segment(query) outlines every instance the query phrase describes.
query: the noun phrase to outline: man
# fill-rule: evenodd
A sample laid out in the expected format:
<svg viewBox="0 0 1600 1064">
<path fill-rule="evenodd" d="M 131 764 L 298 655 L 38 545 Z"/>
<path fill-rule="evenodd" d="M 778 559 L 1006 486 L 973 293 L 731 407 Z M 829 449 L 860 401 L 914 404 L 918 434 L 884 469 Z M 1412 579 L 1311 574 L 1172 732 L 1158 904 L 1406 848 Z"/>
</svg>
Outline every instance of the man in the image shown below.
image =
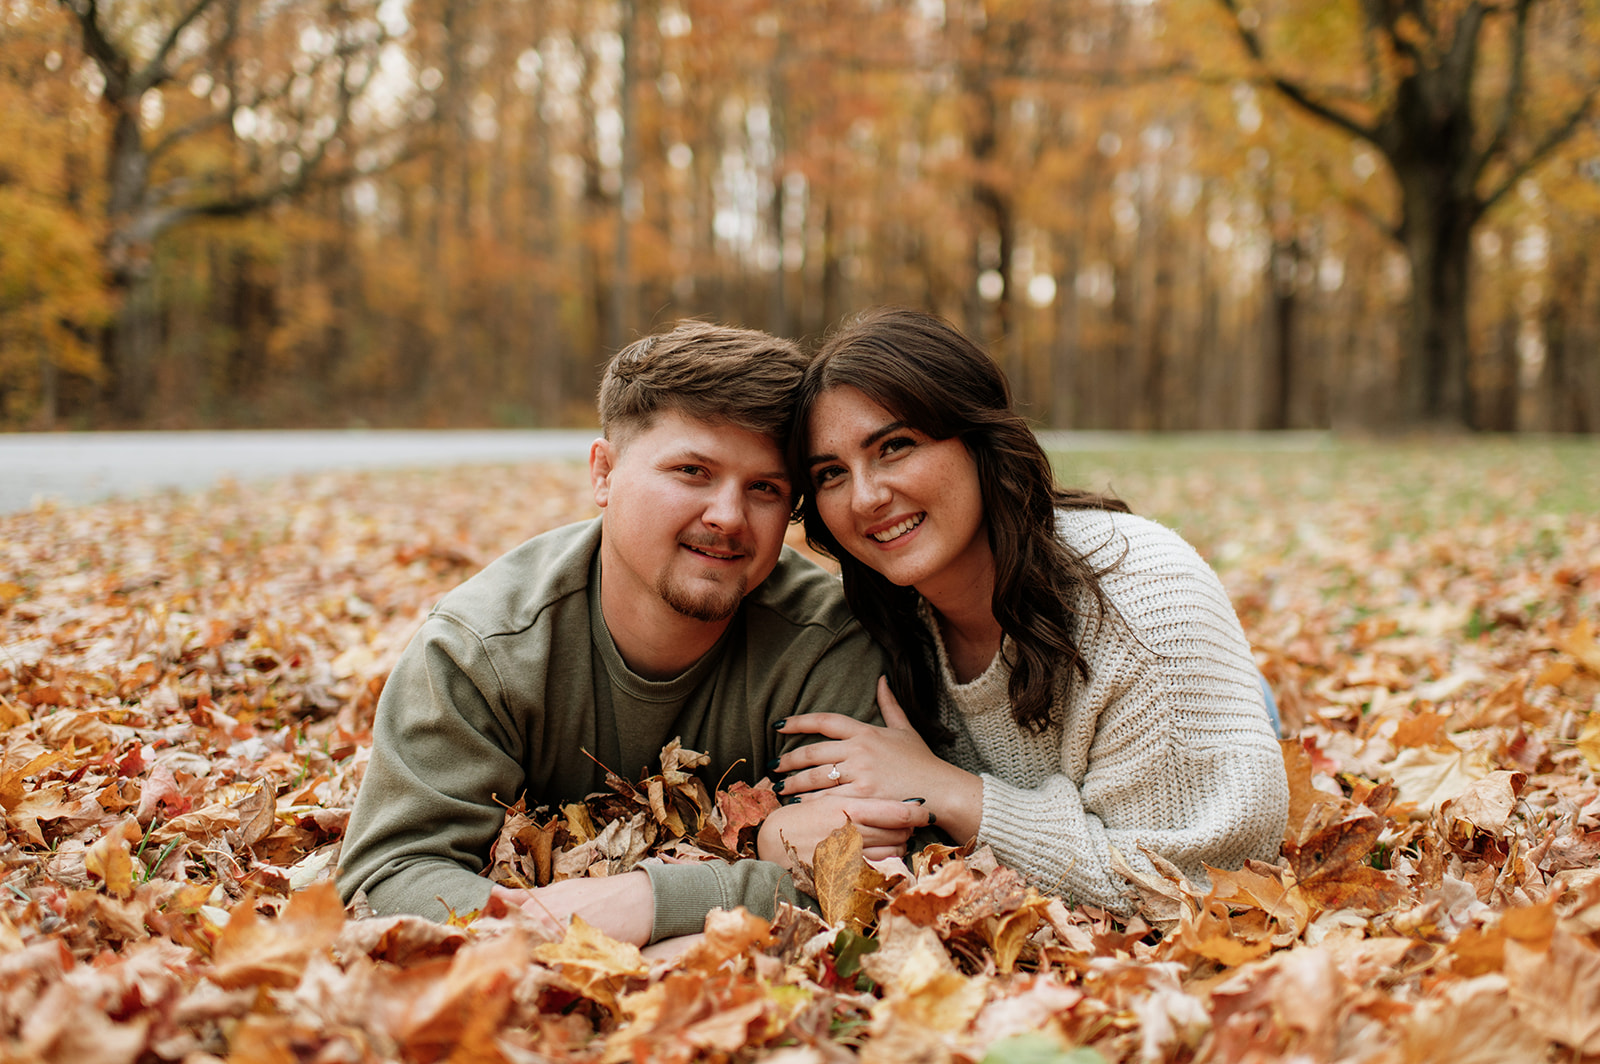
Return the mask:
<svg viewBox="0 0 1600 1064">
<path fill-rule="evenodd" d="M 623 349 L 608 366 L 600 391 L 601 437 L 590 447 L 590 476 L 601 518 L 536 535 L 454 590 L 436 606 L 391 673 L 377 708 L 372 756 L 347 832 L 338 883 L 347 900 L 362 890 L 375 911 L 442 916 L 485 909 L 492 885 L 480 876 L 508 805 L 525 795 L 528 808 L 577 799 L 604 787 L 604 768 L 636 780 L 672 737 L 711 756 L 707 782 L 743 778 L 753 783 L 792 742 L 774 732 L 783 717 L 821 709 L 876 720 L 873 692 L 883 658 L 849 614 L 836 580 L 782 544 L 796 502 L 784 459 L 792 394 L 807 360 L 794 344 L 759 332 L 689 322 Z M 659 865 L 616 877 L 562 881 L 530 892 L 492 887 L 498 901 L 562 923 L 575 912 L 613 936 L 640 944 L 700 930 L 710 909 L 741 904 L 770 916 L 779 892 L 794 897 L 779 868 L 764 862 Z M 906 809 L 906 832 L 923 822 L 912 805 Z"/>
</svg>

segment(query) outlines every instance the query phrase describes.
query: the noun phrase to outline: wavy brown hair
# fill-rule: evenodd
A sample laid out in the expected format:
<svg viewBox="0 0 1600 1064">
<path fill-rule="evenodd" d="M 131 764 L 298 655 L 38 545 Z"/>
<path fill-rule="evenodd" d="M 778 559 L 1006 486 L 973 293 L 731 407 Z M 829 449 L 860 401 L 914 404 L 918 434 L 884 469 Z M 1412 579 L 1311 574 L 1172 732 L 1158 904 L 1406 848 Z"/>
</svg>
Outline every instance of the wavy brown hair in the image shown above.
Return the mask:
<svg viewBox="0 0 1600 1064">
<path fill-rule="evenodd" d="M 1079 641 L 1083 619 L 1077 607 L 1085 594 L 1100 618 L 1108 607 L 1098 570 L 1056 535 L 1055 515 L 1060 507 L 1129 511 L 1116 497 L 1063 488 L 1056 482 L 1049 460 L 1027 422 L 1014 410 L 1010 388 L 1001 369 L 983 349 L 942 319 L 916 310 L 888 307 L 863 312 L 828 336 L 808 367 L 797 394 L 796 421 L 789 451 L 796 485 L 806 487 L 800 508 L 809 544 L 840 562 L 847 601 L 865 629 L 889 652 L 891 688 L 920 730 L 937 738 L 949 738 L 937 721 L 937 675 L 931 635 L 917 616 L 919 597 L 914 588 L 895 585 L 842 548 L 820 517 L 810 483 L 809 428 L 814 405 L 823 393 L 839 387 L 853 387 L 896 417 L 936 440 L 959 438 L 974 459 L 995 571 L 992 612 L 1013 646 L 1008 694 L 1016 724 L 1037 733 L 1049 725 L 1055 683 L 1064 676 L 1069 683 L 1087 681 L 1089 669 Z"/>
</svg>

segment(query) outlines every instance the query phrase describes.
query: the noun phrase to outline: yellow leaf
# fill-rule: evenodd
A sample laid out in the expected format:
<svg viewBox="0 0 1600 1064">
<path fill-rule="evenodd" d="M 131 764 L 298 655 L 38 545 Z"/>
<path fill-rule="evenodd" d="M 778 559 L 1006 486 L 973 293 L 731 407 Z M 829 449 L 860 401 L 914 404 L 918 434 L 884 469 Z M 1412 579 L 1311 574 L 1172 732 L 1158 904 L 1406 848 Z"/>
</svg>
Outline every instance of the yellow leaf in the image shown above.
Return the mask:
<svg viewBox="0 0 1600 1064">
<path fill-rule="evenodd" d="M 597 833 L 587 807 L 581 803 L 574 803 L 563 806 L 562 811 L 567 831 L 580 843 L 593 839 Z"/>
<path fill-rule="evenodd" d="M 1576 664 L 1568 661 L 1558 660 L 1547 663 L 1535 678 L 1534 682 L 1536 686 L 1547 686 L 1558 687 L 1571 677 L 1577 670 Z"/>
<path fill-rule="evenodd" d="M 1569 654 L 1583 667 L 1595 675 L 1600 677 L 1600 643 L 1596 640 L 1594 624 L 1586 618 L 1567 634 L 1556 639 L 1556 645 Z"/>
<path fill-rule="evenodd" d="M 131 842 L 140 838 L 142 833 L 137 821 L 130 817 L 111 830 L 87 849 L 84 860 L 85 870 L 91 875 L 100 879 L 106 892 L 125 901 L 134 891 Z"/>
<path fill-rule="evenodd" d="M 813 877 L 823 917 L 830 925 L 842 924 L 859 933 L 872 923 L 885 877 L 864 860 L 864 842 L 855 824 L 847 822 L 818 844 L 814 853 Z"/>
<path fill-rule="evenodd" d="M 648 972 L 648 965 L 638 947 L 612 938 L 587 923 L 580 917 L 574 916 L 562 941 L 537 945 L 532 952 L 535 959 L 554 966 L 562 977 L 578 992 L 614 1012 L 617 1008 L 617 997 L 629 979 L 643 978 Z"/>
<path fill-rule="evenodd" d="M 889 914 L 880 931 L 881 949 L 862 958 L 862 969 L 883 988 L 884 998 L 874 1009 L 875 1024 L 879 1029 L 906 1024 L 919 1031 L 955 1032 L 965 1028 L 982 1006 L 986 996 L 986 984 L 981 978 L 964 976 L 958 971 L 932 928 L 915 926 L 910 920 Z"/>
<path fill-rule="evenodd" d="M 1592 714 L 1586 720 L 1581 730 L 1576 744 L 1578 749 L 1583 755 L 1591 771 L 1600 771 L 1600 714 Z"/>
</svg>

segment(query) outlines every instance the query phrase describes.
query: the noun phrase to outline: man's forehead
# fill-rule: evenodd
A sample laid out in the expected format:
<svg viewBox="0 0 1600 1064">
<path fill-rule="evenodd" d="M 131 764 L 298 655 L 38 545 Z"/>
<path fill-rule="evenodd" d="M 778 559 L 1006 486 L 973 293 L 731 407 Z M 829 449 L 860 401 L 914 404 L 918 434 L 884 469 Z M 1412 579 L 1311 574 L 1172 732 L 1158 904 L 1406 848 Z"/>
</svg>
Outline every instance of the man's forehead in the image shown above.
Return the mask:
<svg viewBox="0 0 1600 1064">
<path fill-rule="evenodd" d="M 742 426 L 728 419 L 700 416 L 674 408 L 668 408 L 656 412 L 648 422 L 618 428 L 611 437 L 619 449 L 642 437 L 651 436 L 652 450 L 695 447 L 714 447 L 721 451 L 725 444 L 742 450 L 754 446 L 767 445 L 777 454 L 782 455 L 783 443 L 769 435 Z"/>
</svg>

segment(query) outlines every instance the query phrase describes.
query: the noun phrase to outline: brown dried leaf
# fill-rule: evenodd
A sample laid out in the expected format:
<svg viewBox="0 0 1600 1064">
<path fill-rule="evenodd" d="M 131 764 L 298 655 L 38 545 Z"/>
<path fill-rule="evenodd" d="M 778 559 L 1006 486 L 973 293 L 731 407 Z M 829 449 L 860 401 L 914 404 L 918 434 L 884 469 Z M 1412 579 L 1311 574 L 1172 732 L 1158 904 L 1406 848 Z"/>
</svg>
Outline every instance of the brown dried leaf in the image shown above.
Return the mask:
<svg viewBox="0 0 1600 1064">
<path fill-rule="evenodd" d="M 1507 941 L 1505 959 L 1511 999 L 1520 1019 L 1545 1036 L 1583 1055 L 1600 1053 L 1600 950 L 1560 930 L 1554 934 L 1547 949 L 1532 948 L 1516 941 Z"/>
<path fill-rule="evenodd" d="M 1404 894 L 1404 887 L 1390 875 L 1364 863 L 1376 846 L 1385 822 L 1366 806 L 1353 806 L 1340 817 L 1338 807 L 1330 804 L 1318 807 L 1321 814 L 1306 824 L 1307 835 L 1298 843 L 1284 845 L 1283 851 L 1295 876 L 1295 888 L 1319 911 L 1347 909 L 1379 912 L 1398 902 Z"/>
<path fill-rule="evenodd" d="M 345 923 L 344 908 L 332 884 L 322 882 L 292 897 L 277 918 L 269 921 L 258 914 L 251 899 L 234 908 L 218 940 L 210 979 L 223 988 L 253 986 L 289 987 L 295 985 L 311 958 L 326 951 L 339 935 Z"/>
<path fill-rule="evenodd" d="M 716 802 L 726 821 L 720 833 L 722 842 L 728 849 L 752 857 L 755 837 L 760 825 L 770 813 L 776 810 L 781 804 L 770 779 L 763 778 L 755 787 L 738 780 L 725 791 L 717 793 Z"/>
</svg>

